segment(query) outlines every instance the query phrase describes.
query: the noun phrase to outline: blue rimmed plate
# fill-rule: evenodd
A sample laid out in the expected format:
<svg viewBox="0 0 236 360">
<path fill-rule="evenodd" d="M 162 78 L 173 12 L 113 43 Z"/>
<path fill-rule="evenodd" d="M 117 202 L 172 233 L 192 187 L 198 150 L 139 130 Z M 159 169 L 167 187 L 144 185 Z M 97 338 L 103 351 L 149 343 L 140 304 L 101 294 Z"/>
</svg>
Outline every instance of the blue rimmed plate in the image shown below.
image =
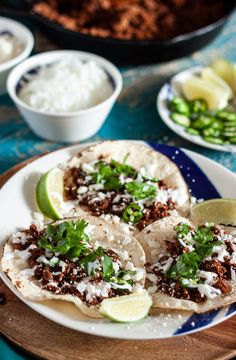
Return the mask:
<svg viewBox="0 0 236 360">
<path fill-rule="evenodd" d="M 89 318 L 79 312 L 77 308 L 72 304 L 61 301 L 32 302 L 23 298 L 0 269 L 0 275 L 6 284 L 23 302 L 42 315 L 60 324 L 73 329 L 91 334 L 109 337 L 127 339 L 157 339 L 189 334 L 215 325 L 236 314 L 236 304 L 199 315 L 187 312 L 160 310 L 156 309 L 145 319 L 137 323 L 125 324 L 113 323 L 107 320 L 98 320 Z M 77 145 L 53 152 L 29 164 L 13 176 L 3 187 L 0 191 L 0 247 L 2 247 L 8 235 L 18 228 L 27 227 L 32 220 L 32 212 L 37 210 L 34 199 L 35 184 L 40 174 L 47 171 L 58 164 L 66 161 L 87 145 Z M 202 156 L 190 151 L 173 147 L 151 143 L 147 145 L 164 154 L 177 164 L 190 188 L 192 195 L 198 198 L 206 199 L 220 197 L 236 197 L 235 188 L 236 176 L 220 165 Z"/>
</svg>

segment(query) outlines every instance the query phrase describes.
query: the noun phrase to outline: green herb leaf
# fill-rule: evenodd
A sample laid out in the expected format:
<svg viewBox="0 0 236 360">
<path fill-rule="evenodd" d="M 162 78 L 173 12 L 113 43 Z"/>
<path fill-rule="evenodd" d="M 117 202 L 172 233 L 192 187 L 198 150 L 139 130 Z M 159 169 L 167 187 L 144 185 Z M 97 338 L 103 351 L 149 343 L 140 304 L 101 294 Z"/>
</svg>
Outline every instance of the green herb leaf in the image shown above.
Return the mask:
<svg viewBox="0 0 236 360">
<path fill-rule="evenodd" d="M 47 249 L 54 253 L 58 252 L 62 254 L 66 254 L 67 256 L 72 258 L 77 256 L 88 251 L 87 246 L 86 246 L 89 240 L 88 236 L 86 235 L 84 231 L 88 224 L 85 220 L 79 220 L 77 221 L 68 221 L 55 225 L 48 224 L 46 228 L 44 233 L 39 240 L 39 247 L 42 248 Z"/>
<path fill-rule="evenodd" d="M 123 186 L 120 181 L 118 177 L 113 175 L 110 177 L 106 180 L 105 179 L 104 185 L 105 189 L 112 191 L 110 190 L 116 190 L 116 191 L 121 189 Z"/>
<path fill-rule="evenodd" d="M 149 181 L 154 183 L 158 183 L 160 180 L 157 178 L 155 177 L 151 178 L 153 177 L 149 177 L 145 175 L 142 176 L 142 177 L 144 181 Z"/>
<path fill-rule="evenodd" d="M 152 185 L 144 184 L 146 183 L 134 182 L 128 182 L 130 183 L 126 183 L 125 186 L 126 189 L 129 193 L 132 196 L 137 200 L 148 198 L 155 198 L 157 191 L 156 187 Z"/>
<path fill-rule="evenodd" d="M 89 266 L 89 263 L 93 263 L 100 257 L 104 255 L 104 251 L 103 247 L 99 246 L 95 251 L 91 252 L 87 255 L 80 259 L 80 262 L 83 266 L 85 271 L 88 276 L 93 276 L 98 268 L 94 268 L 93 266 L 92 270 Z"/>
<path fill-rule="evenodd" d="M 177 233 L 177 238 L 183 238 L 190 232 L 191 228 L 192 227 L 188 224 L 184 223 L 181 223 L 175 227 L 175 229 Z"/>
<path fill-rule="evenodd" d="M 113 175 L 113 170 L 110 165 L 103 161 L 99 161 L 95 164 L 95 168 L 97 171 L 92 174 L 92 181 L 96 183 L 102 183 L 106 180 L 111 176 Z"/>
<path fill-rule="evenodd" d="M 112 264 L 112 258 L 106 255 L 103 255 L 102 268 L 102 275 L 104 280 L 109 281 L 111 278 L 114 272 Z"/>
<path fill-rule="evenodd" d="M 119 174 L 125 174 L 123 175 L 134 177 L 136 175 L 137 171 L 132 167 L 126 164 L 125 165 L 126 158 L 127 157 L 125 157 L 122 164 L 113 159 L 111 160 L 111 164 L 114 168 L 115 172 Z"/>
<path fill-rule="evenodd" d="M 177 279 L 181 277 L 181 278 L 194 279 L 200 263 L 200 259 L 197 253 L 193 252 L 188 252 L 190 253 L 184 253 L 179 256 L 175 264 L 171 267 L 167 273 L 167 276 L 171 278 Z"/>
</svg>

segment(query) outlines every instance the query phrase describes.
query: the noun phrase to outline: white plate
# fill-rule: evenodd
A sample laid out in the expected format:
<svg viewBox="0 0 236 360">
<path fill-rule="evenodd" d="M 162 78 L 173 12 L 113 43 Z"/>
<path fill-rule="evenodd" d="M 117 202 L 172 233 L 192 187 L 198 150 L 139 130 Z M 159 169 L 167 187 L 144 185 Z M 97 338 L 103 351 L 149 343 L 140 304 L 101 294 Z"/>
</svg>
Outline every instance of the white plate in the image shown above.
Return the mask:
<svg viewBox="0 0 236 360">
<path fill-rule="evenodd" d="M 203 140 L 203 138 L 197 135 L 192 135 L 186 132 L 184 127 L 181 126 L 174 122 L 170 117 L 170 112 L 168 106 L 169 99 L 174 95 L 181 96 L 181 88 L 182 88 L 181 84 L 191 75 L 199 73 L 202 67 L 194 67 L 189 69 L 188 69 L 179 73 L 172 78 L 169 83 L 165 83 L 158 94 L 156 103 L 157 109 L 163 122 L 173 131 L 180 136 L 189 141 L 198 145 L 206 147 L 211 149 L 230 152 L 236 152 L 236 145 L 222 145 L 212 144 Z"/>
<path fill-rule="evenodd" d="M 232 316 L 236 311 L 236 307 L 233 305 L 201 315 L 197 315 L 186 312 L 179 312 L 157 311 L 147 318 L 139 322 L 131 324 L 125 324 L 113 323 L 107 320 L 95 320 L 82 315 L 74 305 L 61 301 L 56 301 L 35 302 L 26 300 L 22 296 L 14 287 L 0 268 L 0 275 L 3 280 L 16 296 L 33 309 L 44 316 L 64 326 L 83 332 L 109 337 L 127 339 L 153 339 L 170 337 L 192 333 L 214 325 Z M 51 153 L 31 163 L 22 169 L 11 178 L 3 187 L 0 191 L 0 251 L 9 234 L 17 230 L 28 226 L 32 220 L 32 212 L 37 210 L 34 198 L 35 185 L 40 175 L 62 162 L 69 160 L 72 156 L 82 149 L 86 145 L 78 145 Z M 235 175 L 220 165 L 202 156 L 190 151 L 183 150 L 183 154 L 181 150 L 175 148 L 167 147 L 168 151 L 171 150 L 176 155 L 171 158 L 186 158 L 187 161 L 186 155 L 196 163 L 205 173 L 221 195 L 225 197 L 235 197 L 235 185 L 236 179 Z M 187 166 L 183 163 L 180 167 L 182 169 L 186 166 L 187 176 L 193 180 L 196 174 L 196 171 L 191 174 L 191 168 Z"/>
</svg>

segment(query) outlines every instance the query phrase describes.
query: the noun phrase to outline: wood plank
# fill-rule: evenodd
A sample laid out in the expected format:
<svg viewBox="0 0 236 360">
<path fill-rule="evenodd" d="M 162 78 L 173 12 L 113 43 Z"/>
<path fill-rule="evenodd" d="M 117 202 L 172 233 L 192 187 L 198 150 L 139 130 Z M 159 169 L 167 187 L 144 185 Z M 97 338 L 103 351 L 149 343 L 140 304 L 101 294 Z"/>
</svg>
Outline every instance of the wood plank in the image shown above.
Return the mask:
<svg viewBox="0 0 236 360">
<path fill-rule="evenodd" d="M 216 326 L 198 333 L 186 336 L 160 340 L 131 341 L 110 339 L 86 334 L 65 328 L 43 317 L 31 309 L 18 299 L 0 280 L 0 293 L 4 294 L 6 298 L 6 303 L 0 306 L 0 332 L 16 345 L 37 356 L 50 360 L 79 359 L 100 360 L 104 359 L 147 360 L 170 360 L 174 359 L 179 360 L 206 360 L 210 359 L 219 360 L 225 360 L 233 358 L 236 354 L 236 342 L 235 338 L 236 328 L 236 316 Z M 24 166 L 36 158 L 33 158 L 16 166 L 0 176 L 0 187 L 16 172 Z"/>
</svg>

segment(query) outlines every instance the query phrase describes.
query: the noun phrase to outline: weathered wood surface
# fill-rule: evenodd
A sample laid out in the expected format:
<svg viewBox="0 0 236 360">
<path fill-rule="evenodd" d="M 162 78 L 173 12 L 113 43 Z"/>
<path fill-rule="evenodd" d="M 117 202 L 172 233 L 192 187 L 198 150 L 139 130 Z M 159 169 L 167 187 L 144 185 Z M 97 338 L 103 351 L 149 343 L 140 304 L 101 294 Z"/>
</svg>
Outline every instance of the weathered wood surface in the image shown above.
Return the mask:
<svg viewBox="0 0 236 360">
<path fill-rule="evenodd" d="M 82 333 L 71 330 L 61 326 L 43 317 L 31 309 L 18 299 L 0 280 L 0 293 L 4 294 L 6 298 L 6 303 L 0 306 L 0 332 L 18 346 L 24 349 L 35 356 L 51 360 L 66 360 L 75 359 L 80 360 L 84 359 L 95 360 L 111 359 L 128 360 L 190 360 L 211 360 L 222 359 L 220 360 L 232 359 L 236 354 L 236 316 L 219 325 L 204 331 L 187 336 L 161 340 L 137 341 L 114 340 Z M 0 177 L 0 187 L 18 170 L 29 162 L 27 161 L 11 169 Z"/>
</svg>

